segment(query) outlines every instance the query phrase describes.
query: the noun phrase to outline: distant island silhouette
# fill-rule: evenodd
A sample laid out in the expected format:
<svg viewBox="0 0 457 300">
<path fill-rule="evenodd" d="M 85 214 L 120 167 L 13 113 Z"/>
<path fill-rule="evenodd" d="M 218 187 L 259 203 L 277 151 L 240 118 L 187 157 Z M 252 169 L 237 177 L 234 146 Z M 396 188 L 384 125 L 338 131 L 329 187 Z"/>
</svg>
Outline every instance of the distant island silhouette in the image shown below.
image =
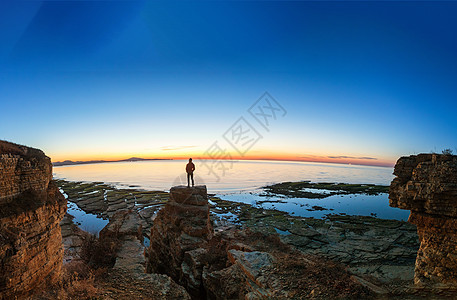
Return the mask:
<svg viewBox="0 0 457 300">
<path fill-rule="evenodd" d="M 64 166 L 71 165 L 88 164 L 106 163 L 117 162 L 134 162 L 141 161 L 162 160 L 171 160 L 173 159 L 169 159 L 151 158 L 152 159 L 145 158 L 131 157 L 131 158 L 120 160 L 99 160 L 81 161 L 77 161 L 67 160 L 59 162 L 53 162 L 52 165 L 55 166 Z"/>
</svg>

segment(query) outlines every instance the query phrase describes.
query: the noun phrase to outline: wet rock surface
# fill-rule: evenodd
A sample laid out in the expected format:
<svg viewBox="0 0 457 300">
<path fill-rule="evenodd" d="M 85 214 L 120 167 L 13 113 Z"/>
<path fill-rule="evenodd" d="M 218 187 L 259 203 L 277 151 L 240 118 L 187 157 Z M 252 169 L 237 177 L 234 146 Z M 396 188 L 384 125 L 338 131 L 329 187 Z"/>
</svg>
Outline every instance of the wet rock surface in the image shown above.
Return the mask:
<svg viewBox="0 0 457 300">
<path fill-rule="evenodd" d="M 145 191 L 130 189 L 122 189 L 116 188 L 110 185 L 99 182 L 73 182 L 61 180 L 56 180 L 57 184 L 68 197 L 68 201 L 74 203 L 82 210 L 87 213 L 94 214 L 103 219 L 110 219 L 120 210 L 130 209 L 138 212 L 144 236 L 149 236 L 153 223 L 153 219 L 158 211 L 168 200 L 169 193 L 161 191 Z"/>
<path fill-rule="evenodd" d="M 60 223 L 61 229 L 63 248 L 64 246 L 64 263 L 70 263 L 73 259 L 78 258 L 80 253 L 83 240 L 85 232 L 80 229 L 73 221 L 74 217 L 70 214 L 66 213 Z"/>
<path fill-rule="evenodd" d="M 355 275 L 369 275 L 384 283 L 401 280 L 406 281 L 412 281 L 414 274 L 414 263 L 419 244 L 415 226 L 406 222 L 394 220 L 386 220 L 362 216 L 330 215 L 324 219 L 305 218 L 292 216 L 280 211 L 258 209 L 246 204 L 230 202 L 215 198 L 210 200 L 217 204 L 218 213 L 231 212 L 237 216 L 239 221 L 238 226 L 258 231 L 267 234 L 273 234 L 280 233 L 281 240 L 307 254 L 316 254 L 346 264 Z M 217 224 L 223 227 L 224 223 L 215 219 Z"/>
<path fill-rule="evenodd" d="M 282 211 L 260 209 L 247 204 L 226 201 L 210 195 L 209 200 L 210 217 L 216 233 L 235 228 L 248 228 L 262 233 L 266 235 L 274 235 L 278 234 L 283 242 L 295 247 L 305 254 L 316 254 L 349 266 L 349 271 L 358 276 L 364 276 L 369 275 L 382 284 L 408 285 L 412 281 L 414 274 L 414 263 L 419 244 L 415 225 L 400 221 L 379 219 L 371 217 L 336 215 L 331 215 L 324 219 L 316 219 L 292 216 Z M 87 190 L 86 194 L 93 189 L 106 188 L 100 183 L 68 183 L 61 187 L 70 195 L 76 194 L 70 189 L 74 186 L 79 190 Z M 195 265 L 196 252 L 189 252 L 184 258 L 184 268 Z M 143 221 L 149 220 L 146 225 L 143 223 L 143 232 L 146 237 L 150 237 L 149 232 L 144 227 L 151 226 L 155 217 L 154 215 L 145 220 L 142 216 L 143 209 L 138 211 Z M 162 196 L 158 202 L 154 195 L 150 198 L 156 210 L 163 206 L 166 201 Z M 140 192 L 135 190 L 117 191 L 112 186 L 113 194 L 122 194 L 126 197 L 132 193 Z M 181 201 L 188 196 L 178 193 L 177 201 Z M 191 282 L 195 276 L 187 272 L 187 281 Z M 84 194 L 79 198 L 89 197 Z"/>
<path fill-rule="evenodd" d="M 326 198 L 333 195 L 356 194 L 376 195 L 388 192 L 388 186 L 369 184 L 358 184 L 336 183 L 325 183 L 327 182 L 316 183 L 308 181 L 301 181 L 297 182 L 283 182 L 263 187 L 264 193 L 259 196 L 269 196 L 276 195 L 295 198 L 306 198 L 310 199 L 321 198 Z M 325 194 L 321 192 L 325 190 Z"/>
<path fill-rule="evenodd" d="M 416 156 L 402 157 L 397 162 L 394 173 L 397 177 L 392 181 L 390 189 L 390 206 L 411 210 L 409 222 L 416 225 L 420 243 L 420 247 L 417 253 L 414 282 L 418 284 L 431 285 L 455 285 L 457 281 L 457 156 L 451 155 L 427 154 L 421 154 Z"/>
<path fill-rule="evenodd" d="M 260 297 L 265 292 L 273 292 L 276 297 L 286 297 L 279 290 L 288 291 L 290 297 L 301 298 L 328 298 L 329 294 L 319 289 L 325 284 L 333 287 L 333 283 L 317 283 L 307 276 L 304 284 L 313 288 L 300 293 L 300 283 L 295 280 L 301 276 L 304 267 L 311 276 L 322 276 L 328 279 L 327 275 L 315 274 L 315 268 L 326 270 L 334 263 L 347 266 L 346 273 L 355 282 L 376 297 L 409 299 L 456 296 L 453 289 L 432 289 L 413 286 L 414 267 L 416 254 L 419 244 L 415 225 L 406 222 L 357 216 L 331 215 L 324 219 L 316 219 L 292 216 L 282 211 L 260 209 L 247 204 L 231 202 L 209 195 L 209 216 L 214 228 L 214 236 L 208 241 L 207 246 L 199 246 L 185 251 L 182 259 L 179 284 L 195 291 L 199 288 L 209 299 L 243 298 L 247 295 L 253 298 Z M 230 261 L 228 251 L 232 249 L 247 252 L 257 251 L 268 253 L 274 257 L 272 268 L 266 267 L 260 274 L 261 279 L 256 285 L 239 265 Z M 280 242 L 300 251 L 294 258 L 300 257 L 298 265 L 284 269 L 279 266 L 291 260 L 289 256 L 282 257 L 281 250 L 273 256 L 270 239 L 279 236 Z M 105 188 L 103 183 L 64 183 L 63 188 L 67 194 L 73 194 L 72 188 L 87 190 Z M 169 194 L 165 192 L 154 192 L 148 196 L 156 210 L 165 205 Z M 132 193 L 144 193 L 136 190 L 118 190 L 113 187 L 106 187 L 114 194 L 123 195 L 127 198 Z M 144 226 L 151 226 L 157 216 L 152 214 L 148 225 L 143 224 L 142 210 L 133 205 L 132 211 L 140 215 L 140 222 Z M 126 253 L 139 253 L 141 249 L 136 242 L 126 245 Z M 118 274 L 113 272 L 113 285 L 117 286 L 117 280 L 129 272 L 124 270 Z M 264 275 L 268 273 L 273 286 L 261 285 Z M 111 295 L 123 295 L 128 292 L 110 287 L 117 292 Z M 259 245 L 259 241 L 267 243 L 269 247 Z M 149 234 L 143 227 L 143 235 L 149 237 Z M 89 197 L 85 191 L 80 198 Z M 127 282 L 134 282 L 133 278 L 126 278 Z M 160 200 L 156 200 L 157 194 L 161 195 Z M 128 285 L 118 284 L 126 289 Z M 249 239 L 245 236 L 256 236 Z"/>
</svg>

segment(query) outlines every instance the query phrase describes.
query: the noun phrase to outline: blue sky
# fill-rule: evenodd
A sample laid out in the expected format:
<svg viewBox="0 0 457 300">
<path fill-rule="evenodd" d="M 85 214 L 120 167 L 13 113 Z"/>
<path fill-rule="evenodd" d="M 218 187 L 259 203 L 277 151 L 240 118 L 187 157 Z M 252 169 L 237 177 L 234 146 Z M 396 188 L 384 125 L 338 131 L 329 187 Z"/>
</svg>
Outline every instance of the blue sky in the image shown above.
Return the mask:
<svg viewBox="0 0 457 300">
<path fill-rule="evenodd" d="M 55 160 L 100 158 L 104 157 L 184 155 L 191 149 L 197 154 L 202 152 L 223 134 L 266 90 L 287 109 L 287 115 L 276 122 L 269 132 L 261 132 L 264 138 L 249 152 L 253 156 L 294 158 L 339 156 L 376 158 L 379 163 L 393 163 L 399 156 L 457 147 L 457 2 L 384 2 L 184 1 L 1 1 L 0 7 L 0 138 L 41 148 Z M 174 151 L 162 149 L 194 146 Z"/>
</svg>

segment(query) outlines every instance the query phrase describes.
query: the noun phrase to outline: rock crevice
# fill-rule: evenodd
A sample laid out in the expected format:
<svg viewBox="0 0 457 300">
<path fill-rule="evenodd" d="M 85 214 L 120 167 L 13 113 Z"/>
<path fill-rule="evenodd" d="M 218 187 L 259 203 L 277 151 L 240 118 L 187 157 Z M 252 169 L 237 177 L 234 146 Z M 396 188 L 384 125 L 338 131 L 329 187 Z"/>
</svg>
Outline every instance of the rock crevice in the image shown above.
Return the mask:
<svg viewBox="0 0 457 300">
<path fill-rule="evenodd" d="M 170 194 L 170 200 L 158 213 L 154 221 L 154 225 L 151 231 L 150 239 L 151 243 L 147 253 L 148 258 L 147 263 L 147 271 L 150 273 L 161 273 L 169 276 L 179 283 L 185 282 L 188 290 L 195 295 L 199 295 L 201 283 L 199 276 L 193 276 L 187 272 L 188 264 L 191 264 L 192 258 L 196 253 L 191 252 L 202 247 L 210 240 L 213 235 L 213 230 L 209 215 L 209 210 L 206 186 L 197 186 L 190 188 L 183 186 L 171 187 Z M 186 260 L 184 256 L 189 256 Z"/>
</svg>

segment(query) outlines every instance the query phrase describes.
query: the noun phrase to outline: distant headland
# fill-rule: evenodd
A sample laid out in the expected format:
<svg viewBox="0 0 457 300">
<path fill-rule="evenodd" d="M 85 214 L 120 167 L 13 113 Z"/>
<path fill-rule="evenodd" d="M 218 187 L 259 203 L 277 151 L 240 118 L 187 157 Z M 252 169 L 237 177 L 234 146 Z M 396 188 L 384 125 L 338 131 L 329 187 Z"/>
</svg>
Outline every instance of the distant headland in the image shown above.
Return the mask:
<svg viewBox="0 0 457 300">
<path fill-rule="evenodd" d="M 78 164 L 96 164 L 101 163 L 122 162 L 134 162 L 141 161 L 162 160 L 173 160 L 171 159 L 150 158 L 145 158 L 131 157 L 131 158 L 120 160 L 99 160 L 81 161 L 77 161 L 67 160 L 59 162 L 53 162 L 52 165 L 55 166 L 80 165 Z"/>
</svg>

